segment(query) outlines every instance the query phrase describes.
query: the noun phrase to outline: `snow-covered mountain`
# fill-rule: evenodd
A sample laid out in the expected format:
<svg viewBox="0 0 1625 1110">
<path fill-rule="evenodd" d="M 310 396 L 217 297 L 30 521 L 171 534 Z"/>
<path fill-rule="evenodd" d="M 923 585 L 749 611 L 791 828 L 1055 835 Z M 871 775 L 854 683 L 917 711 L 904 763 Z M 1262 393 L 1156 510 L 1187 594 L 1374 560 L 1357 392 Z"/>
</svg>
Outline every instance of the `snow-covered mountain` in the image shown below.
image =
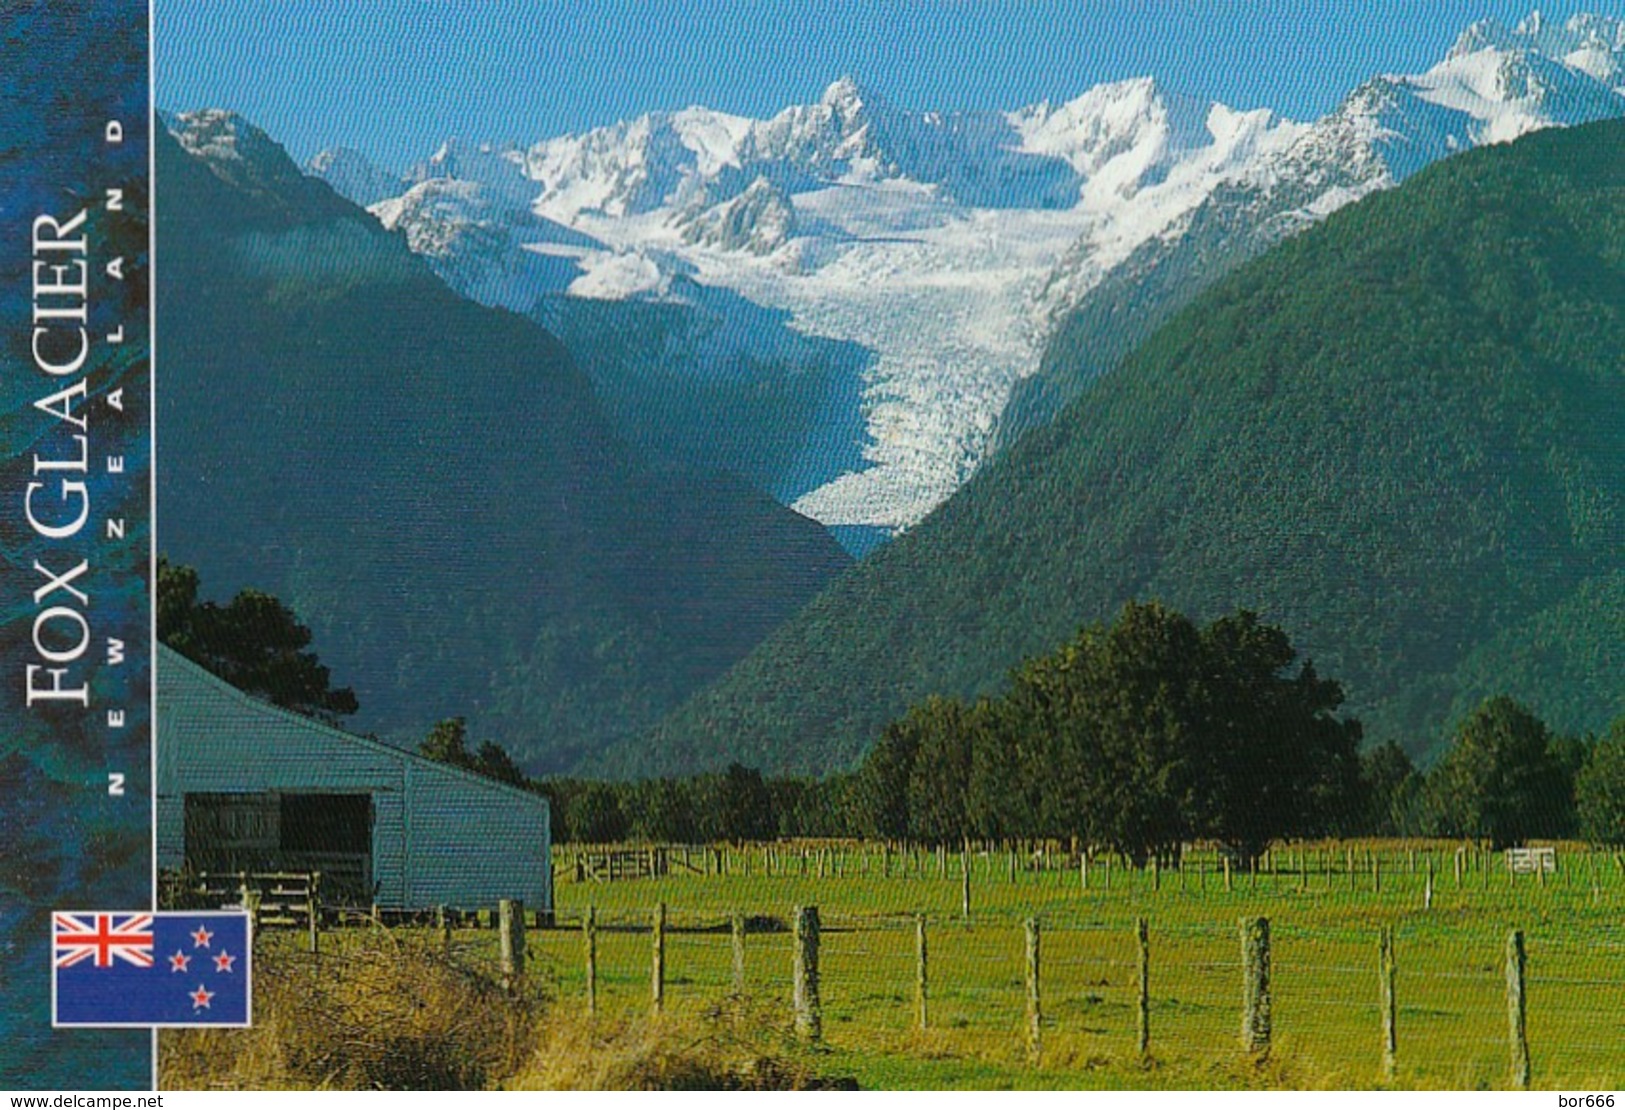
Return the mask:
<svg viewBox="0 0 1625 1110">
<path fill-rule="evenodd" d="M 1625 21 L 1583 15 L 1555 25 L 1536 15 L 1512 28 L 1488 20 L 1468 27 L 1441 62 L 1421 75 L 1383 75 L 1364 83 L 1286 147 L 1227 183 L 1102 273 L 1095 244 L 1083 239 L 1071 247 L 1047 279 L 1036 309 L 1056 329 L 1040 371 L 1018 383 L 1001 418 L 995 450 L 1048 419 L 1098 373 L 1104 372 L 1206 285 L 1303 227 L 1372 191 L 1390 187 L 1442 157 L 1485 143 L 1507 141 L 1533 130 L 1625 115 Z"/>
<path fill-rule="evenodd" d="M 987 456 L 1013 387 L 1036 374 L 1051 334 L 1103 289 L 1164 289 L 1175 300 L 1284 235 L 1457 149 L 1513 138 L 1531 129 L 1625 114 L 1625 21 L 1581 15 L 1557 25 L 1536 16 L 1512 28 L 1489 22 L 1471 26 L 1439 64 L 1421 75 L 1377 77 L 1312 125 L 1181 97 L 1148 78 L 1101 85 L 1064 104 L 1036 104 L 1005 112 L 946 113 L 900 109 L 847 77 L 833 83 L 818 100 L 757 120 L 701 108 L 659 113 L 521 148 L 448 145 L 379 197 L 380 175 L 347 154 L 323 155 L 310 168 L 404 234 L 445 280 L 476 299 L 529 312 L 558 296 L 692 303 L 697 289 L 718 288 L 775 313 L 803 334 L 871 350 L 859 402 L 861 461 L 794 497 L 794 507 L 828 524 L 907 527 L 952 493 Z"/>
</svg>

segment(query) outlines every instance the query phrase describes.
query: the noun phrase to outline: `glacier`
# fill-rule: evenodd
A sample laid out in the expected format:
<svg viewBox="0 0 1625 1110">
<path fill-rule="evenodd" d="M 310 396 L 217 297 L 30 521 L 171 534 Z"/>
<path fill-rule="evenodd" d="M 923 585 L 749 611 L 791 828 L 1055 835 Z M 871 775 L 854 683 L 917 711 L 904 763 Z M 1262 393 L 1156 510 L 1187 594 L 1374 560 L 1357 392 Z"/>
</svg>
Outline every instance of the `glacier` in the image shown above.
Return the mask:
<svg viewBox="0 0 1625 1110">
<path fill-rule="evenodd" d="M 1625 114 L 1625 20 L 1581 14 L 1559 23 L 1536 16 L 1510 27 L 1488 20 L 1468 27 L 1438 64 L 1421 74 L 1374 76 L 1319 121 L 1295 122 L 1263 107 L 1244 110 L 1180 95 L 1148 77 L 1099 85 L 1066 102 L 981 112 L 905 111 L 847 76 L 832 83 L 820 99 L 759 120 L 693 106 L 520 146 L 449 143 L 403 175 L 377 170 L 352 151 L 325 152 L 307 168 L 405 237 L 449 285 L 481 302 L 532 314 L 551 297 L 689 302 L 711 287 L 776 313 L 800 334 L 868 349 L 844 469 L 815 488 L 793 492 L 792 507 L 828 525 L 907 529 L 953 493 L 990 456 L 1012 390 L 1038 372 L 1045 344 L 1068 313 L 1111 279 L 1130 280 L 1175 254 L 1190 230 L 1225 222 L 1266 244 L 1456 151 L 1554 126 Z"/>
</svg>

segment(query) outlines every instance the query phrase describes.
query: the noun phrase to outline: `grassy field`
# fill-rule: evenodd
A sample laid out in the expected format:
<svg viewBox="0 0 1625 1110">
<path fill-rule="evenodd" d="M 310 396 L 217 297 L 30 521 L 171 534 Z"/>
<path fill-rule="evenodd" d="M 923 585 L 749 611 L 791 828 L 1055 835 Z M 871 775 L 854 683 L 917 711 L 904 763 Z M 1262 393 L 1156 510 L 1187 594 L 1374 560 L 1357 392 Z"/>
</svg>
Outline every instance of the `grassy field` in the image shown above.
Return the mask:
<svg viewBox="0 0 1625 1110">
<path fill-rule="evenodd" d="M 759 1057 L 807 1076 L 851 1078 L 864 1088 L 1135 1088 L 1328 1087 L 1499 1088 L 1510 1082 L 1505 949 L 1509 930 L 1524 930 L 1527 948 L 1527 1023 L 1534 1087 L 1569 1090 L 1618 1089 L 1625 1081 L 1625 875 L 1614 856 L 1559 851 L 1560 870 L 1542 881 L 1468 855 L 1458 887 L 1452 852 L 1396 845 L 1340 845 L 1278 853 L 1262 874 L 1234 874 L 1227 892 L 1216 860 L 1197 861 L 1209 871 L 1149 873 L 1091 867 L 1088 890 L 1073 867 L 1011 871 L 1006 853 L 971 855 L 971 915 L 962 915 L 961 857 L 891 856 L 889 877 L 878 849 L 825 857 L 822 879 L 815 860 L 780 854 L 773 876 L 730 857 L 731 874 L 688 874 L 611 882 L 573 881 L 565 848 L 555 894 L 559 927 L 529 932 L 532 989 L 553 1035 L 579 1038 L 585 1052 L 638 1057 L 629 1070 L 547 1076 L 514 1056 L 487 1081 L 509 1087 L 629 1083 L 673 1044 L 728 1044 L 735 1074 Z M 1272 921 L 1273 1048 L 1263 1064 L 1242 1054 L 1239 919 L 1254 915 Z M 820 907 L 823 1044 L 809 1049 L 789 1037 L 792 939 L 785 926 L 797 904 Z M 1377 933 L 1386 925 L 1396 933 L 1398 1066 L 1391 1084 L 1382 1075 Z M 1042 935 L 1042 1056 L 1037 1067 L 1027 1061 L 1024 920 L 1037 917 Z M 1133 923 L 1149 921 L 1151 1053 L 1141 1061 L 1136 1048 L 1137 948 Z M 664 1017 L 650 1024 L 651 910 L 667 904 Z M 459 929 L 452 934 L 452 955 L 465 966 L 495 968 L 497 935 L 491 929 Z M 586 1019 L 584 942 L 578 923 L 590 904 L 597 919 L 598 1016 Z M 746 1000 L 733 1000 L 729 918 L 736 910 L 753 917 L 746 945 Z M 929 950 L 929 1028 L 917 1025 L 915 931 L 916 914 L 926 915 Z M 307 962 L 302 935 L 267 932 L 260 947 L 265 965 Z M 324 936 L 324 960 L 370 930 L 340 930 Z M 1379 892 L 1365 851 L 1381 852 Z M 1434 866 L 1431 908 L 1425 908 L 1428 861 Z"/>
</svg>

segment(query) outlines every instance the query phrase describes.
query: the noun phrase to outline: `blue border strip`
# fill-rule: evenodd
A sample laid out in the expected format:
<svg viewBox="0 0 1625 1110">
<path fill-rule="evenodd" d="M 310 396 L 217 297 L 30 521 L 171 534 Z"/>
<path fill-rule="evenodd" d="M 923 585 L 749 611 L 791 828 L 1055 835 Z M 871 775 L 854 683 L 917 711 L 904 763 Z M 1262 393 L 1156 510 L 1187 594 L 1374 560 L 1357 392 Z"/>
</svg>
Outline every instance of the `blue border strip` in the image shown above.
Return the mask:
<svg viewBox="0 0 1625 1110">
<path fill-rule="evenodd" d="M 150 325 L 150 20 L 146 0 L 24 0 L 7 4 L 0 22 L 0 392 L 4 415 L 0 473 L 0 983 L 0 1087 L 141 1090 L 152 1084 L 152 1037 L 144 1030 L 51 1030 L 50 911 L 76 903 L 148 907 L 152 900 L 151 396 Z"/>
</svg>

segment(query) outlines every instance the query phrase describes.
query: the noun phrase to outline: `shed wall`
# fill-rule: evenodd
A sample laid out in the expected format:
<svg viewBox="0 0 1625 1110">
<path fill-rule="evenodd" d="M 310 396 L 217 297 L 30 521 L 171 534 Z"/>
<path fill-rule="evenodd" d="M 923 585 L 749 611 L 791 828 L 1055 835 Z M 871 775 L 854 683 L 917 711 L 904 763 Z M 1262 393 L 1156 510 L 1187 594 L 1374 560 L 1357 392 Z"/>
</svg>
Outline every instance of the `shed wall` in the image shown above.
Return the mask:
<svg viewBox="0 0 1625 1110">
<path fill-rule="evenodd" d="M 468 906 L 487 905 L 501 897 L 521 897 L 537 909 L 551 909 L 548 801 L 331 728 L 248 697 L 164 648 L 158 659 L 157 855 L 159 867 L 178 868 L 185 862 L 184 795 L 190 793 L 367 793 L 373 797 L 372 866 L 380 906 L 420 908 L 440 904 Z"/>
</svg>

